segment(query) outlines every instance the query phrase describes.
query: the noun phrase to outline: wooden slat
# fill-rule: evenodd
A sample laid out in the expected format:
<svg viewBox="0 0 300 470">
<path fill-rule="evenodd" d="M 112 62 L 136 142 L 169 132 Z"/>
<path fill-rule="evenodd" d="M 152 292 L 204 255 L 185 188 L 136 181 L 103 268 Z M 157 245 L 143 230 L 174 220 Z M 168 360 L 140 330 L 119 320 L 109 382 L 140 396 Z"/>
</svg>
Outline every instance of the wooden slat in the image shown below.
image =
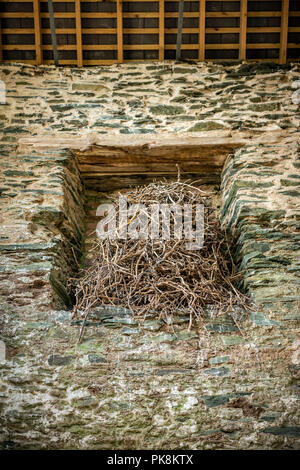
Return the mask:
<svg viewBox="0 0 300 470">
<path fill-rule="evenodd" d="M 124 60 L 123 51 L 158 50 L 158 60 L 164 60 L 164 50 L 176 50 L 176 44 L 165 44 L 165 34 L 177 34 L 177 28 L 164 28 L 164 18 L 178 18 L 178 11 L 165 12 L 164 0 L 125 0 L 131 3 L 136 3 L 137 12 L 122 12 L 122 0 L 116 0 L 117 12 L 84 12 L 80 14 L 81 0 L 53 0 L 53 2 L 71 4 L 75 6 L 75 11 L 61 12 L 54 13 L 56 18 L 74 18 L 77 28 L 56 28 L 56 32 L 62 43 L 62 35 L 68 34 L 76 36 L 76 44 L 62 44 L 57 46 L 57 50 L 75 51 L 77 47 L 77 60 L 61 60 L 61 65 L 73 64 L 82 65 L 82 51 L 110 50 L 118 53 L 117 60 L 85 60 L 83 65 L 91 65 L 110 64 L 118 62 L 130 62 L 131 60 Z M 275 49 L 279 50 L 279 59 L 271 59 L 281 63 L 287 62 L 287 47 L 295 51 L 299 47 L 299 43 L 287 43 L 288 32 L 300 32 L 300 27 L 295 26 L 288 28 L 288 17 L 300 17 L 300 11 L 288 11 L 289 4 L 288 0 L 282 0 L 282 11 L 251 11 L 247 13 L 247 0 L 240 0 L 240 11 L 218 11 L 206 12 L 205 0 L 199 0 L 199 11 L 183 12 L 183 18 L 199 18 L 199 26 L 192 28 L 182 28 L 182 34 L 197 34 L 199 39 L 197 44 L 182 44 L 182 50 L 198 50 L 198 56 L 196 60 L 205 60 L 205 50 L 239 50 L 239 59 L 246 60 L 246 49 L 252 50 Z M 37 28 L 3 28 L 2 33 L 6 35 L 23 34 L 35 34 L 35 44 L 3 44 L 3 50 L 9 51 L 36 50 L 36 63 L 42 63 L 42 50 L 51 50 L 51 44 L 41 46 L 40 35 L 52 32 L 49 28 L 41 28 L 38 18 L 38 7 L 40 3 L 47 4 L 47 0 L 6 0 L 6 3 L 20 3 L 19 9 L 22 9 L 22 3 L 33 3 L 33 12 L 0 12 L 0 18 L 32 18 Z M 96 18 L 117 19 L 117 28 L 81 28 L 80 18 Z M 122 18 L 156 18 L 158 24 L 156 28 L 122 28 Z M 212 34 L 225 34 L 240 33 L 240 40 L 236 43 L 205 44 L 205 33 Z M 247 33 L 280 33 L 280 42 L 272 43 L 246 43 Z M 205 28 L 205 18 L 236 18 L 240 16 L 240 27 L 232 27 L 215 27 Z M 117 40 L 115 44 L 82 44 L 82 34 L 86 35 L 103 34 L 113 34 Z M 280 27 L 247 27 L 247 17 L 256 18 L 282 18 Z M 151 44 L 123 44 L 123 34 L 134 35 L 156 35 Z M 155 2 L 158 7 L 158 12 L 142 11 L 137 6 L 141 2 Z M 49 18 L 49 13 L 43 11 L 39 16 L 39 18 Z M 20 60 L 16 62 L 34 63 L 34 61 Z M 263 60 L 252 58 L 249 62 Z M 95 3 L 101 0 L 86 0 Z M 137 62 L 143 62 L 143 60 L 131 59 Z M 288 62 L 297 61 L 297 59 L 289 59 Z M 30 37 L 27 42 L 33 42 Z M 51 60 L 44 63 L 54 63 Z M 225 2 L 233 0 L 222 0 Z"/>
<path fill-rule="evenodd" d="M 248 43 L 248 49 L 279 49 L 280 45 L 279 43 Z"/>
<path fill-rule="evenodd" d="M 240 3 L 240 36 L 239 41 L 240 45 L 239 50 L 239 59 L 241 60 L 245 60 L 246 58 L 246 48 L 247 28 L 247 0 L 241 0 Z"/>
<path fill-rule="evenodd" d="M 82 12 L 81 15 L 82 18 L 116 18 L 117 16 L 118 15 L 114 12 L 91 12 L 93 13 L 87 12 Z"/>
<path fill-rule="evenodd" d="M 272 17 L 279 17 L 281 16 L 281 12 L 279 11 L 251 11 L 253 12 L 248 12 L 248 17 L 267 17 L 265 18 Z"/>
<path fill-rule="evenodd" d="M 123 23 L 122 4 L 122 0 L 117 0 L 117 34 L 118 58 L 118 62 L 121 63 L 123 62 Z"/>
<path fill-rule="evenodd" d="M 289 6 L 289 0 L 282 0 L 281 24 L 280 46 L 279 61 L 280 65 L 286 63 L 287 51 L 287 46 L 288 28 Z"/>
<path fill-rule="evenodd" d="M 123 45 L 123 49 L 126 50 L 157 50 L 157 44 L 132 44 L 128 45 Z"/>
<path fill-rule="evenodd" d="M 2 44 L 2 49 L 5 50 L 18 50 L 16 51 L 23 50 L 36 50 L 36 49 L 35 45 L 29 45 L 25 44 L 21 45 L 8 45 L 4 44 L 3 46 Z M 52 46 L 49 46 L 51 49 L 52 51 Z M 36 60 L 35 63 L 36 65 Z"/>
<path fill-rule="evenodd" d="M 60 34 L 76 34 L 76 29 L 74 28 L 56 28 L 57 35 Z M 51 34 L 51 29 L 49 28 L 42 28 L 41 30 L 42 34 Z"/>
<path fill-rule="evenodd" d="M 123 28 L 123 34 L 159 34 L 159 28 Z M 117 32 L 117 28 L 82 28 L 82 34 L 114 34 Z M 34 28 L 6 28 L 2 30 L 2 34 L 34 34 Z M 247 28 L 247 33 L 259 33 L 257 32 L 269 33 L 280 32 L 280 27 L 263 27 L 259 28 Z M 224 33 L 239 33 L 241 28 L 206 28 L 206 33 L 217 33 L 215 34 Z M 76 34 L 76 28 L 60 28 L 56 27 L 57 34 Z M 199 33 L 199 28 L 183 28 L 182 32 L 186 34 Z M 165 32 L 177 34 L 177 28 L 165 28 Z M 290 32 L 300 32 L 300 27 L 291 27 L 287 29 Z M 49 28 L 41 28 L 41 33 L 48 34 L 51 32 Z"/>
<path fill-rule="evenodd" d="M 199 56 L 199 60 L 204 62 L 205 58 L 205 30 L 206 10 L 206 0 L 200 0 L 199 7 Z"/>
<path fill-rule="evenodd" d="M 123 18 L 159 18 L 159 12 L 123 12 Z M 85 12 L 81 14 L 83 18 L 116 18 L 116 13 L 112 12 Z M 240 17 L 240 12 L 206 12 L 206 18 L 229 18 Z M 33 18 L 33 12 L 23 12 L 1 12 L 1 16 L 4 18 L 17 18 L 21 17 L 26 18 Z M 273 11 L 261 11 L 259 12 L 248 12 L 248 17 L 281 17 L 281 12 Z M 55 12 L 55 18 L 75 18 L 75 12 Z M 199 16 L 199 12 L 189 12 L 185 11 L 182 16 L 185 18 L 196 18 Z M 177 12 L 165 12 L 165 18 L 177 18 L 178 14 Z M 39 15 L 43 18 L 48 18 L 49 14 L 47 12 L 43 12 Z M 289 16 L 299 16 L 300 12 L 290 12 Z"/>
<path fill-rule="evenodd" d="M 240 17 L 240 12 L 236 11 L 237 12 L 225 11 L 220 11 L 216 12 L 206 12 L 206 18 L 229 18 Z M 281 17 L 281 11 L 255 11 L 253 12 L 248 12 L 249 17 Z M 184 11 L 184 18 L 191 18 L 195 17 L 195 18 L 199 16 L 199 12 L 190 12 Z M 166 18 L 176 18 L 178 14 L 177 12 L 166 12 L 165 15 Z M 289 16 L 299 16 L 298 12 L 291 12 Z"/>
<path fill-rule="evenodd" d="M 76 40 L 77 60 L 77 65 L 78 67 L 82 67 L 83 63 L 82 46 L 82 41 L 81 20 L 81 4 L 80 0 L 75 0 L 75 4 L 76 24 Z"/>
<path fill-rule="evenodd" d="M 85 60 L 85 65 L 89 66 L 104 65 L 111 65 L 116 63 L 116 60 Z M 14 59 L 14 62 L 19 63 L 24 63 L 34 65 L 36 61 L 31 59 Z M 77 65 L 77 60 L 62 59 L 60 62 L 61 65 Z M 135 63 L 142 62 L 154 62 L 153 59 L 134 59 L 130 60 L 124 60 L 124 63 L 137 62 Z M 213 61 L 217 63 L 220 62 L 231 62 L 233 59 L 216 59 Z M 300 58 L 289 58 L 286 63 L 296 62 L 300 62 Z M 53 60 L 44 60 L 43 63 L 48 65 L 49 64 L 53 64 Z M 268 62 L 271 60 L 269 59 L 259 59 L 260 63 L 261 62 Z M 257 62 L 258 59 L 249 59 L 248 58 L 247 62 Z M 11 59 L 6 59 L 2 61 L 5 63 L 11 63 Z M 272 59 L 272 62 L 279 63 L 279 59 Z M 193 62 L 197 62 L 199 59 L 188 59 Z"/>
<path fill-rule="evenodd" d="M 83 45 L 81 50 L 117 50 L 117 44 L 103 44 L 101 45 Z M 138 44 L 134 45 L 123 45 L 123 50 L 156 50 L 158 45 L 154 44 Z M 230 43 L 230 44 L 206 44 L 206 50 L 233 49 L 239 49 L 239 43 L 233 43 L 235 44 Z M 280 43 L 254 43 L 249 45 L 249 49 L 280 49 Z M 3 50 L 35 50 L 35 45 L 28 45 L 2 45 Z M 57 50 L 72 50 L 76 51 L 76 45 L 57 45 Z M 197 44 L 182 44 L 180 48 L 187 50 L 193 50 L 198 49 L 199 45 Z M 176 44 L 165 44 L 165 49 L 170 49 L 168 50 L 176 49 Z M 300 44 L 294 43 L 288 43 L 288 48 L 298 48 Z M 52 50 L 52 45 L 42 45 L 42 50 Z"/>
<path fill-rule="evenodd" d="M 206 44 L 206 50 L 211 50 L 211 49 L 215 50 L 226 49 L 239 49 L 239 43 L 233 43 L 235 44 L 230 43 L 228 44 Z"/>
<path fill-rule="evenodd" d="M 159 34 L 159 28 L 123 28 L 123 34 Z M 117 34 L 117 28 L 82 28 L 82 34 Z M 2 30 L 2 34 L 34 34 L 34 28 L 19 28 L 15 29 L 11 28 L 6 28 Z M 76 28 L 58 28 L 57 26 L 56 30 L 57 34 L 76 34 Z M 183 28 L 183 33 L 199 33 L 199 28 Z M 165 28 L 166 33 L 175 33 L 176 35 L 177 30 L 176 28 Z M 46 34 L 50 34 L 51 30 L 48 28 L 42 28 L 40 33 Z"/>
<path fill-rule="evenodd" d="M 40 65 L 42 62 L 41 38 L 41 34 L 40 13 L 40 1 L 38 0 L 33 0 L 34 20 L 35 40 L 36 61 L 36 65 Z"/>
<path fill-rule="evenodd" d="M 117 32 L 117 28 L 82 28 L 82 34 L 116 34 Z"/>
<path fill-rule="evenodd" d="M 159 12 L 124 12 L 123 14 L 123 18 L 159 18 Z"/>
<path fill-rule="evenodd" d="M 164 7 L 164 0 L 159 0 L 159 60 L 162 61 L 164 60 L 164 34 L 165 36 L 164 27 L 164 21 L 165 16 Z M 145 29 L 145 33 L 147 33 L 147 29 Z"/>
<path fill-rule="evenodd" d="M 123 34 L 159 34 L 159 28 L 123 28 Z M 117 34 L 117 28 L 82 28 L 82 34 Z M 34 34 L 34 28 L 6 28 L 2 30 L 2 34 Z M 76 34 L 76 28 L 58 28 L 57 26 L 56 30 L 57 34 Z M 183 28 L 183 33 L 188 34 L 195 33 L 199 33 L 199 28 Z M 165 32 L 170 33 L 176 34 L 177 30 L 176 28 L 165 28 Z M 51 30 L 48 28 L 42 28 L 40 33 L 46 34 L 50 34 Z"/>
<path fill-rule="evenodd" d="M 199 28 L 182 28 L 182 33 L 187 33 L 185 34 L 192 33 L 197 33 L 199 32 Z M 168 33 L 177 34 L 177 28 L 165 28 L 165 32 Z"/>
<path fill-rule="evenodd" d="M 0 14 L 2 18 L 34 18 L 34 12 L 1 12 Z M 73 18 L 75 17 L 75 13 L 71 12 L 55 12 L 55 18 Z M 41 12 L 40 14 L 40 18 L 49 18 L 49 13 L 47 12 Z"/>
<path fill-rule="evenodd" d="M 104 44 L 98 45 L 99 44 L 95 45 L 83 45 L 82 48 L 84 50 L 118 50 L 118 46 L 115 44 L 110 45 Z"/>
<path fill-rule="evenodd" d="M 159 34 L 159 28 L 123 28 L 123 33 L 126 34 Z"/>
<path fill-rule="evenodd" d="M 181 47 L 182 50 L 198 50 L 199 46 L 198 44 L 182 44 Z M 165 44 L 165 49 L 168 50 L 176 50 L 176 44 Z"/>
<path fill-rule="evenodd" d="M 126 3 L 130 2 L 131 3 L 139 3 L 142 1 L 143 3 L 146 2 L 153 3 L 158 1 L 159 0 L 126 0 Z M 30 0 L 5 0 L 5 3 L 26 3 L 30 2 Z M 55 3 L 74 3 L 74 0 L 55 0 Z M 98 3 L 101 1 L 99 0 L 83 0 L 89 3 Z M 227 2 L 231 2 L 234 0 L 214 0 L 217 1 L 225 3 Z M 274 0 L 263 0 L 265 4 L 267 1 L 274 2 Z M 41 0 L 42 3 L 46 3 L 48 1 L 46 0 Z"/>
<path fill-rule="evenodd" d="M 183 17 L 186 18 L 198 18 L 199 16 L 199 11 L 193 12 L 189 12 L 185 11 L 183 14 Z M 178 12 L 166 12 L 165 15 L 166 18 L 177 18 L 178 16 Z M 222 15 L 222 12 L 219 13 Z"/>
<path fill-rule="evenodd" d="M 2 34 L 34 34 L 35 32 L 36 31 L 32 28 L 3 28 L 2 30 Z"/>
<path fill-rule="evenodd" d="M 247 33 L 269 33 L 280 32 L 280 27 L 248 27 L 247 29 Z"/>
<path fill-rule="evenodd" d="M 216 12 L 206 12 L 206 17 L 209 18 L 227 18 L 238 17 L 240 16 L 240 12 L 220 11 Z M 185 14 L 189 15 L 189 11 Z"/>
<path fill-rule="evenodd" d="M 0 14 L 1 18 L 33 18 L 33 12 L 1 12 Z M 41 15 L 42 17 L 42 14 Z"/>
<path fill-rule="evenodd" d="M 207 28 L 205 29 L 206 33 L 238 33 L 240 32 L 240 28 L 231 27 L 225 28 L 217 27 L 215 28 Z"/>
</svg>

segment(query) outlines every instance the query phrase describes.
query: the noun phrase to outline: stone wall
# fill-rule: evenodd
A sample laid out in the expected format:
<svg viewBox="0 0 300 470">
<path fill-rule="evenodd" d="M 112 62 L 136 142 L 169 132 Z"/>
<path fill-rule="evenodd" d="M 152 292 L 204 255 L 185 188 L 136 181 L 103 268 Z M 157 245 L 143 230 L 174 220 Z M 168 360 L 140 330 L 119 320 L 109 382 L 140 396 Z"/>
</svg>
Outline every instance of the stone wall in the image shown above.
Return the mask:
<svg viewBox="0 0 300 470">
<path fill-rule="evenodd" d="M 287 303 L 291 302 L 296 307 L 300 302 L 299 287 L 300 212 L 299 208 L 300 186 L 299 163 L 300 157 L 298 140 L 288 137 L 284 137 L 275 145 L 246 145 L 229 157 L 225 165 L 222 176 L 222 198 L 221 219 L 225 228 L 238 234 L 238 240 L 236 250 L 237 261 L 244 273 L 243 285 L 246 290 L 250 291 L 256 303 L 271 304 L 276 301 Z"/>
<path fill-rule="evenodd" d="M 63 69 L 5 64 L 0 68 L 1 78 L 7 84 L 7 101 L 1 107 L 1 280 L 1 385 L 1 446 L 5 449 L 115 449 L 184 449 L 280 449 L 299 448 L 299 343 L 297 325 L 299 321 L 299 237 L 298 233 L 299 105 L 292 102 L 292 82 L 300 78 L 299 66 L 278 67 L 273 64 L 233 65 L 167 63 L 163 65 L 115 65 L 107 68 Z M 68 303 L 65 280 L 77 264 L 84 235 L 83 189 L 76 159 L 70 148 L 84 149 L 108 133 L 119 146 L 127 133 L 155 139 L 155 133 L 176 138 L 239 138 L 244 144 L 229 156 L 223 170 L 221 220 L 226 230 L 235 230 L 239 238 L 235 255 L 245 270 L 244 285 L 256 301 L 256 308 L 240 323 L 236 323 L 236 312 L 221 317 L 208 306 L 207 317 L 199 330 L 187 331 L 188 319 L 177 314 L 172 325 L 149 315 L 144 323 L 137 322 L 126 309 L 98 309 L 93 312 L 95 323 L 87 325 L 83 343 L 76 345 L 80 325 L 70 321 L 71 313 L 65 306 L 56 307 L 63 300 Z"/>
<path fill-rule="evenodd" d="M 72 305 L 66 289 L 66 280 L 77 266 L 81 253 L 84 231 L 84 216 L 82 192 L 82 186 L 76 161 L 70 152 L 64 150 L 40 154 L 33 152 L 29 155 L 14 155 L 3 149 L 2 157 L 3 185 L 1 189 L 1 258 L 1 295 L 14 305 L 34 305 L 39 308 L 46 308 L 54 304 Z"/>
</svg>

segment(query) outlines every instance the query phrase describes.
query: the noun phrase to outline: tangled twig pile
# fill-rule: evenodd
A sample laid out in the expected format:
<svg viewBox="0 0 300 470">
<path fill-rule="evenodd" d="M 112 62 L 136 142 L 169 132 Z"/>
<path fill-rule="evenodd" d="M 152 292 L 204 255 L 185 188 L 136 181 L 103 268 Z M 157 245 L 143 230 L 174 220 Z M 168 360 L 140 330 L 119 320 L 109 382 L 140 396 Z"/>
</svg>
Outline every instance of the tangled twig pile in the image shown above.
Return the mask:
<svg viewBox="0 0 300 470">
<path fill-rule="evenodd" d="M 221 228 L 208 194 L 188 182 L 177 181 L 154 183 L 130 190 L 126 195 L 129 202 L 142 204 L 148 208 L 153 204 L 191 204 L 193 209 L 199 204 L 204 204 L 204 246 L 199 250 L 188 250 L 185 238 L 176 240 L 172 239 L 167 240 L 155 239 L 133 239 L 128 237 L 124 239 L 97 239 L 92 247 L 94 258 L 92 265 L 81 272 L 79 278 L 75 280 L 75 291 L 76 301 L 73 317 L 79 310 L 83 315 L 82 331 L 86 319 L 92 307 L 105 304 L 127 307 L 135 314 L 141 316 L 148 312 L 157 313 L 158 316 L 183 312 L 190 314 L 190 327 L 193 321 L 205 316 L 205 308 L 208 304 L 216 306 L 220 313 L 230 311 L 236 305 L 245 307 L 247 299 L 234 285 L 240 276 L 236 269 L 230 254 L 229 240 Z M 115 203 L 116 212 L 119 216 L 119 206 Z M 170 224 L 174 229 L 174 217 Z M 135 217 L 128 222 L 132 223 Z"/>
</svg>

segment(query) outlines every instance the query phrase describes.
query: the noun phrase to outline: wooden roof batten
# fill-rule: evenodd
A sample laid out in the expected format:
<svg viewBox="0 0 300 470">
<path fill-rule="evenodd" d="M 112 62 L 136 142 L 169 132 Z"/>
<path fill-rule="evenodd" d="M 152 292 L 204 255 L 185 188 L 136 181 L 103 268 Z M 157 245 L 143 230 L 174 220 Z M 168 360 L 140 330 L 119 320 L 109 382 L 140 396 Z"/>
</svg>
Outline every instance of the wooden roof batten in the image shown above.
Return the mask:
<svg viewBox="0 0 300 470">
<path fill-rule="evenodd" d="M 281 64 L 300 60 L 300 3 L 287 0 L 276 1 L 262 0 L 258 8 L 252 0 L 241 0 L 235 3 L 229 0 L 215 1 L 198 0 L 193 2 L 186 0 L 169 1 L 159 0 L 113 0 L 108 2 L 92 0 L 87 1 L 75 0 L 53 0 L 53 18 L 51 12 L 52 0 L 0 0 L 0 59 L 5 62 L 17 61 L 39 65 L 53 63 L 62 65 L 84 66 L 143 61 L 161 61 L 170 59 L 207 60 L 222 60 L 271 61 Z"/>
</svg>

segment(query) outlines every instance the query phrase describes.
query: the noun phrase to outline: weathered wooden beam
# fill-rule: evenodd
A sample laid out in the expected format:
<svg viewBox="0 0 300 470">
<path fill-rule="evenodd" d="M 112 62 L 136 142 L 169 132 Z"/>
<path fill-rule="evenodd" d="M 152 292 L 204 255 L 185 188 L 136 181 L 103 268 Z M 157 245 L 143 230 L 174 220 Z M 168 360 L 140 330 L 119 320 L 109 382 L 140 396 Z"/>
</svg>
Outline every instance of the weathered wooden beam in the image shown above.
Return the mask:
<svg viewBox="0 0 300 470">
<path fill-rule="evenodd" d="M 77 65 L 78 67 L 82 67 L 83 63 L 82 42 L 81 18 L 81 4 L 80 0 L 75 0 L 75 5 L 76 25 L 76 41 L 77 61 Z"/>
<path fill-rule="evenodd" d="M 281 22 L 280 40 L 280 44 L 279 63 L 281 64 L 286 64 L 287 52 L 288 29 L 289 9 L 289 0 L 282 0 Z"/>
<path fill-rule="evenodd" d="M 41 29 L 40 8 L 40 0 L 33 0 L 34 21 L 35 41 L 36 62 L 36 65 L 40 65 L 42 62 L 42 58 L 41 37 Z"/>
<path fill-rule="evenodd" d="M 163 174 L 159 173 L 150 175 L 144 174 L 139 174 L 127 175 L 123 174 L 119 175 L 98 175 L 94 178 L 84 178 L 84 184 L 86 189 L 103 192 L 110 192 L 122 189 L 131 188 L 134 186 L 141 186 L 146 185 L 161 179 L 171 181 L 177 180 L 178 174 L 178 169 L 172 174 Z M 211 174 L 196 174 L 184 173 L 184 179 L 192 181 L 197 180 L 198 184 L 204 184 L 206 185 L 211 184 L 216 185 L 220 184 L 220 176 L 221 172 L 218 174 L 214 172 Z"/>
<path fill-rule="evenodd" d="M 206 0 L 200 0 L 199 7 L 199 60 L 204 62 L 205 58 L 205 31 L 206 11 Z"/>
<path fill-rule="evenodd" d="M 118 56 L 118 62 L 121 63 L 123 62 L 123 23 L 122 4 L 122 0 L 117 0 L 117 36 Z"/>
<path fill-rule="evenodd" d="M 57 48 L 57 43 L 55 27 L 55 23 L 53 9 L 53 5 L 52 0 L 48 0 L 49 20 L 50 20 L 51 38 L 52 40 L 53 52 L 54 63 L 57 67 L 59 64 Z"/>
<path fill-rule="evenodd" d="M 177 34 L 177 38 L 176 57 L 176 61 L 179 61 L 181 57 L 181 48 L 182 36 L 183 18 L 184 0 L 179 0 L 179 10 L 178 15 Z"/>
<path fill-rule="evenodd" d="M 100 188 L 104 191 L 108 189 L 114 189 L 128 187 L 133 184 L 146 184 L 158 178 L 177 178 L 179 165 L 183 176 L 188 179 L 196 179 L 204 183 L 219 183 L 224 162 L 229 153 L 243 144 L 236 142 L 229 143 L 215 138 L 215 143 L 205 143 L 201 145 L 161 144 L 150 146 L 140 144 L 136 146 L 126 145 L 122 147 L 95 145 L 84 151 L 75 151 L 82 179 L 86 188 Z"/>
<path fill-rule="evenodd" d="M 241 0 L 240 5 L 240 27 L 239 48 L 239 59 L 242 60 L 246 60 L 246 56 L 247 30 L 247 8 L 248 10 L 247 0 Z"/>
<path fill-rule="evenodd" d="M 159 61 L 163 61 L 164 59 L 164 36 L 165 32 L 164 23 L 164 13 L 165 15 L 164 8 L 164 0 L 159 0 Z"/>
</svg>

